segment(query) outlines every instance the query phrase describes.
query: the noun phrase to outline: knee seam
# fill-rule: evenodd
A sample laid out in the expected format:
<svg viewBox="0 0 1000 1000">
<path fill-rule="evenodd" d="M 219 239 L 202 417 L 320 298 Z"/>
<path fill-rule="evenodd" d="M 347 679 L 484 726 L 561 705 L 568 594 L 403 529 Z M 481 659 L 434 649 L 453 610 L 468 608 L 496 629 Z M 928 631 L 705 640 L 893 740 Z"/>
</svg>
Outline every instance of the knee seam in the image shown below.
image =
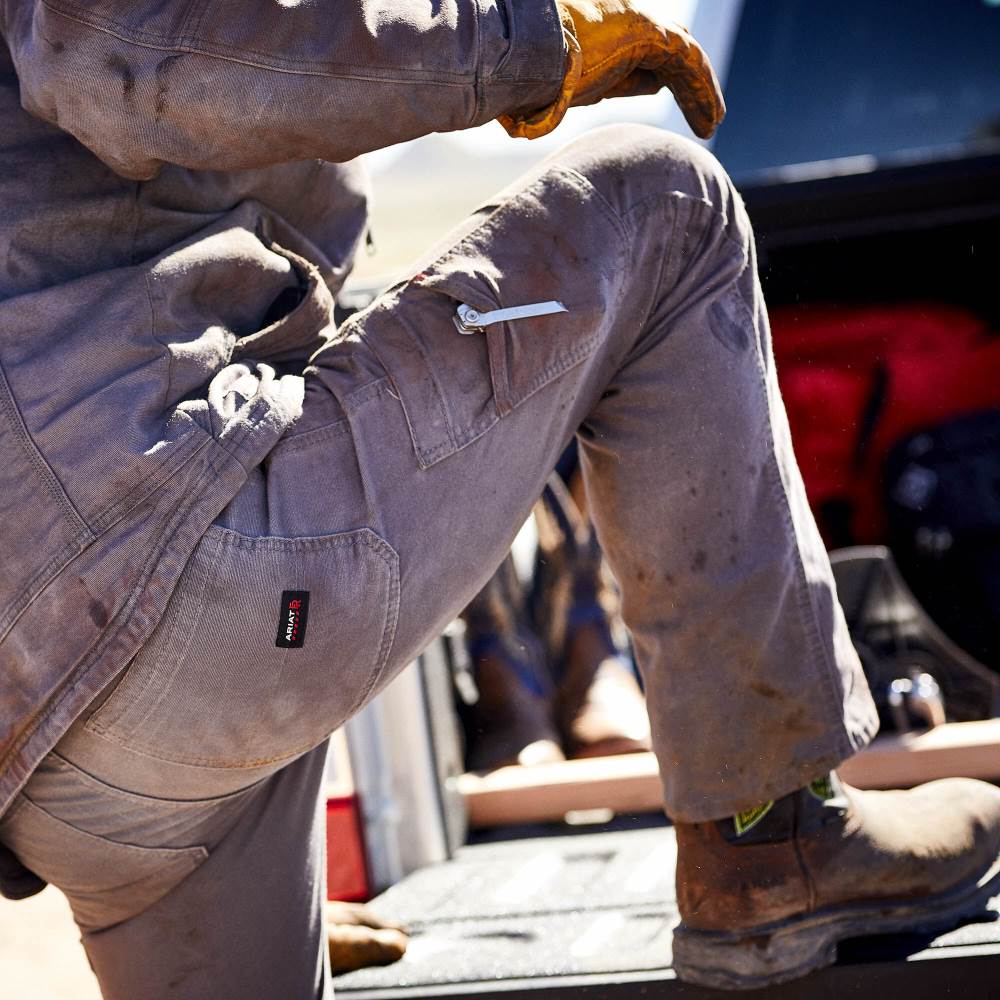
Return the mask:
<svg viewBox="0 0 1000 1000">
<path fill-rule="evenodd" d="M 671 190 L 648 195 L 631 206 L 622 216 L 623 224 L 639 210 L 647 207 L 652 203 L 661 202 L 667 200 L 684 204 L 709 213 L 713 218 L 713 227 L 722 239 L 741 254 L 744 259 L 744 267 L 749 261 L 749 248 L 732 237 L 727 230 L 731 219 L 711 201 L 677 190 Z"/>
<path fill-rule="evenodd" d="M 623 247 L 627 250 L 630 244 L 628 228 L 624 220 L 615 209 L 613 205 L 592 181 L 584 174 L 573 167 L 557 164 L 556 169 L 573 178 L 595 196 L 604 213 L 612 223 L 617 231 Z"/>
</svg>

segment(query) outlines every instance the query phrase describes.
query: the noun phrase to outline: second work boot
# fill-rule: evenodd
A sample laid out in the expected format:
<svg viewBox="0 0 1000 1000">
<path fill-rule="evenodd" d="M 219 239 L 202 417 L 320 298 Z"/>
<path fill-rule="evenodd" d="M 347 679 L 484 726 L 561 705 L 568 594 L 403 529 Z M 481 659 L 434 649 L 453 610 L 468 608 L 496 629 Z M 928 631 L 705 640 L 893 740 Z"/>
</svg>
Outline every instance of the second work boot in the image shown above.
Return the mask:
<svg viewBox="0 0 1000 1000">
<path fill-rule="evenodd" d="M 471 771 L 486 771 L 513 764 L 527 765 L 558 762 L 565 760 L 551 716 L 554 687 L 542 646 L 522 619 L 524 594 L 512 559 L 509 555 L 463 613 L 469 654 L 473 664 L 477 698 L 463 713 L 467 743 L 466 764 Z"/>
<path fill-rule="evenodd" d="M 605 621 L 599 620 L 570 628 L 555 704 L 555 716 L 561 732 L 564 748 L 575 758 L 615 755 L 650 750 L 650 727 L 644 697 L 630 665 L 614 646 Z"/>
<path fill-rule="evenodd" d="M 565 759 L 551 719 L 551 696 L 544 667 L 539 665 L 540 651 L 532 636 L 524 634 L 517 649 L 512 642 L 495 641 L 473 645 L 472 654 L 479 697 L 477 702 L 467 710 L 466 736 L 467 740 L 466 763 L 471 771 L 491 771 L 500 767 L 518 764 L 527 766 L 559 762 Z"/>
<path fill-rule="evenodd" d="M 988 899 L 997 893 L 1000 849 L 1000 789 L 979 781 L 956 779 L 935 781 L 908 791 L 859 791 L 839 784 L 833 775 L 787 797 L 724 821 L 676 825 L 678 849 L 677 894 L 681 923 L 674 934 L 674 968 L 681 979 L 717 988 L 743 989 L 773 985 L 834 963 L 839 940 L 880 933 L 942 931 L 982 911 Z"/>
</svg>

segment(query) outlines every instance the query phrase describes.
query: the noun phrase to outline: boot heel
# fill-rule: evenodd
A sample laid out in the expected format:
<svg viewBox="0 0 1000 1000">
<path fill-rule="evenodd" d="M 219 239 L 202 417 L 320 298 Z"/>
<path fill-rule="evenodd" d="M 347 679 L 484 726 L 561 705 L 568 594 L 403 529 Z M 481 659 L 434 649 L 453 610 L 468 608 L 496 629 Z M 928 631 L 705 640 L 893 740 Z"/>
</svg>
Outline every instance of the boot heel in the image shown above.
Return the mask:
<svg viewBox="0 0 1000 1000">
<path fill-rule="evenodd" d="M 837 935 L 833 927 L 813 925 L 787 925 L 765 933 L 751 933 L 741 938 L 732 933 L 701 931 L 679 925 L 673 932 L 673 968 L 683 981 L 718 989 L 752 989 L 779 984 L 832 964 L 836 958 Z"/>
</svg>

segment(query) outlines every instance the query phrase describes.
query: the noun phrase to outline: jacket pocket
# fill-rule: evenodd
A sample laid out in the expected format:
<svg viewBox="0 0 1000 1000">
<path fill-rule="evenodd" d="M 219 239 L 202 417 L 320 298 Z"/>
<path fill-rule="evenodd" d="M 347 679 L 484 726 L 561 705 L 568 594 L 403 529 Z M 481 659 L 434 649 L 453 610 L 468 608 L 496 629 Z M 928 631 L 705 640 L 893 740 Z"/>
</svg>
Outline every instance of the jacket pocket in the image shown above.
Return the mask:
<svg viewBox="0 0 1000 1000">
<path fill-rule="evenodd" d="M 215 525 L 209 529 L 188 564 L 159 627 L 129 667 L 117 688 L 86 724 L 89 730 L 150 756 L 183 764 L 230 768 L 255 767 L 289 758 L 320 743 L 364 702 L 384 670 L 395 631 L 399 585 L 398 557 L 392 548 L 369 529 L 311 538 L 251 537 Z"/>
</svg>

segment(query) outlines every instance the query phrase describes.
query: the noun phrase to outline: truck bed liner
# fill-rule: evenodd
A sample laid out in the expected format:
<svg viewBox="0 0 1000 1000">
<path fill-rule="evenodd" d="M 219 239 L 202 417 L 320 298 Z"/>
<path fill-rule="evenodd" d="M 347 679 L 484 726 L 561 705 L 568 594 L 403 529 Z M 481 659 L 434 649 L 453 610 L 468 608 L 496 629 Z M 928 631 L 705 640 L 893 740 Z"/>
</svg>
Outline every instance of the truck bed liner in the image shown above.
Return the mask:
<svg viewBox="0 0 1000 1000">
<path fill-rule="evenodd" d="M 660 828 L 526 840 L 463 847 L 453 860 L 418 871 L 380 896 L 373 904 L 380 914 L 407 922 L 413 935 L 408 955 L 396 965 L 353 973 L 335 980 L 338 1000 L 432 1000 L 436 998 L 571 998 L 702 998 L 735 996 L 680 983 L 669 968 L 671 929 L 677 918 L 673 881 L 676 848 L 672 828 Z M 897 935 L 844 942 L 837 966 L 786 986 L 736 995 L 792 1000 L 844 997 L 906 996 L 907 1000 L 936 999 L 959 988 L 970 997 L 992 996 L 1000 977 L 1000 897 L 983 919 L 939 936 Z"/>
</svg>

